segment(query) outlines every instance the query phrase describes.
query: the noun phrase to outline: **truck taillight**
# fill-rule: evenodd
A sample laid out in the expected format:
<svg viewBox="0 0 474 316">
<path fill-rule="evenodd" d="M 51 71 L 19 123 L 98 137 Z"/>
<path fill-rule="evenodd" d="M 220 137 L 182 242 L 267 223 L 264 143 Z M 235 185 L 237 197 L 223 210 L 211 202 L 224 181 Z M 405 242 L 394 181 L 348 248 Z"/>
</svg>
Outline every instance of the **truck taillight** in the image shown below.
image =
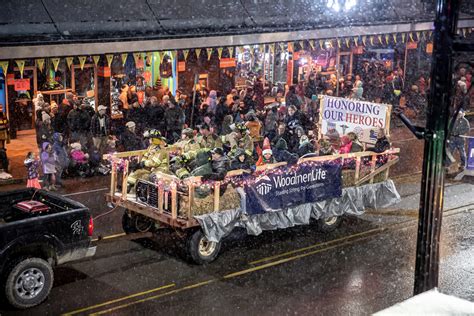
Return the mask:
<svg viewBox="0 0 474 316">
<path fill-rule="evenodd" d="M 91 236 L 93 235 L 94 227 L 94 223 L 92 215 L 89 220 L 88 229 L 88 235 Z"/>
</svg>

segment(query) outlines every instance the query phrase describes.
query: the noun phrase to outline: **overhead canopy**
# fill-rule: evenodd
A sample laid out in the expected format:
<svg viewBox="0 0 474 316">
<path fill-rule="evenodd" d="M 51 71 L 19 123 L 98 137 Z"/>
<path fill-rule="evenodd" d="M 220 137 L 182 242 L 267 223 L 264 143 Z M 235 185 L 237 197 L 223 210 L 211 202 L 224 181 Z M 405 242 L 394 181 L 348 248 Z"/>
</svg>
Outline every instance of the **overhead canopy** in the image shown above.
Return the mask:
<svg viewBox="0 0 474 316">
<path fill-rule="evenodd" d="M 3 0 L 1 4 L 0 25 L 0 47 L 11 47 L 56 44 L 172 39 L 251 34 L 262 34 L 272 32 L 291 32 L 359 26 L 367 26 L 434 21 L 434 1 L 406 0 L 174 0 L 48 0 Z M 474 17 L 474 2 L 463 0 L 462 17 Z M 335 6 L 336 2 L 340 4 L 339 9 Z"/>
</svg>

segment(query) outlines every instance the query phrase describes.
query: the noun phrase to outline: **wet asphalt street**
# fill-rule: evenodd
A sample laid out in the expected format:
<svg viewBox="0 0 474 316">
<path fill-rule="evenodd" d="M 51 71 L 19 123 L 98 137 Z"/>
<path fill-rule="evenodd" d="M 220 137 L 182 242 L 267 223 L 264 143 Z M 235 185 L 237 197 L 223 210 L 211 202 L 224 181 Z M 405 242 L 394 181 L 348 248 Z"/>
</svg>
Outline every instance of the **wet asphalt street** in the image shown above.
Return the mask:
<svg viewBox="0 0 474 316">
<path fill-rule="evenodd" d="M 415 256 L 419 178 L 413 177 L 396 182 L 403 201 L 387 210 L 370 210 L 361 217 L 345 217 L 339 229 L 329 234 L 323 234 L 313 225 L 268 232 L 258 236 L 246 236 L 245 231 L 236 231 L 225 241 L 219 259 L 206 266 L 197 266 L 186 262 L 181 248 L 182 242 L 171 233 L 164 233 L 151 240 L 128 241 L 113 237 L 121 232 L 122 209 L 96 220 L 96 235 L 113 236 L 106 242 L 99 243 L 96 256 L 90 259 L 64 265 L 55 269 L 55 283 L 48 300 L 38 307 L 25 311 L 14 311 L 5 306 L 0 307 L 0 315 L 82 315 L 89 314 L 104 315 L 223 315 L 259 314 L 288 315 L 300 314 L 337 315 L 364 315 L 378 311 L 410 297 L 412 293 Z M 474 301 L 474 211 L 473 183 L 449 183 L 446 194 L 441 253 L 440 291 Z M 90 207 L 95 216 L 108 211 L 104 197 L 108 178 L 92 178 L 68 183 L 68 189 L 62 192 Z M 13 189 L 1 186 L 0 190 Z"/>
</svg>

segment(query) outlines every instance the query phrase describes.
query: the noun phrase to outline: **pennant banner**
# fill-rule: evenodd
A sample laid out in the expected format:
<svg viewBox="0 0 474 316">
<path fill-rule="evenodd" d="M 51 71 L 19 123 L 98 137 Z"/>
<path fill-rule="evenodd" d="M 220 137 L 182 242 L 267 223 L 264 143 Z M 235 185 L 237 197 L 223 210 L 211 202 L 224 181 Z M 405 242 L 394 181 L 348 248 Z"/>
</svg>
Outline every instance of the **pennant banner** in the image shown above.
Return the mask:
<svg viewBox="0 0 474 316">
<path fill-rule="evenodd" d="M 315 49 L 315 45 L 314 40 L 309 40 L 309 43 L 313 51 Z"/>
<path fill-rule="evenodd" d="M 162 52 L 161 55 L 161 62 L 162 64 L 165 58 L 168 53 L 169 52 Z"/>
<path fill-rule="evenodd" d="M 141 54 L 142 53 L 133 53 L 134 61 L 135 61 L 135 65 L 137 65 L 139 61 Z"/>
<path fill-rule="evenodd" d="M 363 35 L 365 36 L 362 36 L 362 42 L 364 46 L 366 46 L 366 42 L 367 36 Z"/>
<path fill-rule="evenodd" d="M 228 47 L 229 53 L 229 57 L 232 58 L 234 53 L 234 47 L 232 46 L 233 47 Z"/>
<path fill-rule="evenodd" d="M 397 43 L 397 34 L 394 33 L 392 36 L 393 36 L 394 43 Z"/>
<path fill-rule="evenodd" d="M 377 35 L 378 39 L 380 44 L 383 44 L 382 37 L 382 35 Z"/>
<path fill-rule="evenodd" d="M 280 51 L 282 51 L 282 53 L 285 49 L 285 44 L 282 42 L 279 43 Z"/>
<path fill-rule="evenodd" d="M 100 55 L 95 55 L 94 54 L 93 59 L 95 66 L 98 66 L 98 64 L 100 60 Z"/>
<path fill-rule="evenodd" d="M 74 57 L 66 57 L 66 61 L 68 68 L 69 69 L 70 69 L 73 63 L 74 59 Z"/>
<path fill-rule="evenodd" d="M 419 31 L 416 32 L 417 41 L 419 41 L 421 37 L 421 32 Z"/>
<path fill-rule="evenodd" d="M 350 38 L 346 38 L 344 39 L 345 41 L 346 47 L 350 47 Z M 340 45 L 339 46 L 340 48 Z"/>
<path fill-rule="evenodd" d="M 320 48 L 323 49 L 323 40 L 319 40 Z"/>
<path fill-rule="evenodd" d="M 358 46 L 358 37 L 357 36 L 353 38 L 355 46 Z"/>
<path fill-rule="evenodd" d="M 171 55 L 174 61 L 175 60 L 177 59 L 177 52 L 178 51 L 174 50 L 172 52 L 171 50 Z"/>
<path fill-rule="evenodd" d="M 198 49 L 195 49 L 196 54 L 198 58 L 199 58 L 201 54 L 201 50 L 203 49 L 199 48 L 196 48 Z"/>
<path fill-rule="evenodd" d="M 53 65 L 53 68 L 55 72 L 57 71 L 60 60 L 60 58 L 51 58 L 51 61 Z"/>
<path fill-rule="evenodd" d="M 402 42 L 405 43 L 406 33 L 402 33 Z"/>
<path fill-rule="evenodd" d="M 15 61 L 20 71 L 21 78 L 23 78 L 23 73 L 25 65 L 25 60 L 17 60 Z"/>
<path fill-rule="evenodd" d="M 221 59 L 223 50 L 223 47 L 218 47 L 220 48 L 217 48 L 219 60 Z"/>
<path fill-rule="evenodd" d="M 36 64 L 39 70 L 42 72 L 44 68 L 45 59 L 43 58 L 41 59 L 36 59 Z"/>
<path fill-rule="evenodd" d="M 370 42 L 373 47 L 374 44 L 374 36 L 370 36 Z"/>
<path fill-rule="evenodd" d="M 273 44 L 269 44 L 269 48 L 271 53 L 274 54 L 275 52 L 275 43 L 271 43 Z"/>
<path fill-rule="evenodd" d="M 409 36 L 412 42 L 414 42 L 413 33 L 412 34 L 410 31 Z"/>
<path fill-rule="evenodd" d="M 122 65 L 124 66 L 127 60 L 128 54 L 129 53 L 122 53 L 121 55 Z"/>
<path fill-rule="evenodd" d="M 385 34 L 385 41 L 388 46 L 389 43 L 389 35 L 387 34 Z"/>
<path fill-rule="evenodd" d="M 106 54 L 106 58 L 109 69 L 110 68 L 113 60 L 114 56 L 113 54 Z"/>
<path fill-rule="evenodd" d="M 306 41 L 302 40 L 300 41 L 299 42 L 300 48 L 304 50 L 305 49 L 304 42 Z"/>
<path fill-rule="evenodd" d="M 211 48 L 206 48 L 207 53 L 207 57 L 209 61 L 212 55 L 213 49 Z"/>
<path fill-rule="evenodd" d="M 4 74 L 7 74 L 8 66 L 9 65 L 9 61 L 0 61 L 0 65 L 2 69 Z"/>
<path fill-rule="evenodd" d="M 189 53 L 189 49 L 184 49 L 186 50 L 183 50 L 184 59 L 187 60 L 188 55 Z"/>
<path fill-rule="evenodd" d="M 81 70 L 83 70 L 87 57 L 88 56 L 79 56 L 78 59 L 79 57 L 80 66 Z"/>
</svg>

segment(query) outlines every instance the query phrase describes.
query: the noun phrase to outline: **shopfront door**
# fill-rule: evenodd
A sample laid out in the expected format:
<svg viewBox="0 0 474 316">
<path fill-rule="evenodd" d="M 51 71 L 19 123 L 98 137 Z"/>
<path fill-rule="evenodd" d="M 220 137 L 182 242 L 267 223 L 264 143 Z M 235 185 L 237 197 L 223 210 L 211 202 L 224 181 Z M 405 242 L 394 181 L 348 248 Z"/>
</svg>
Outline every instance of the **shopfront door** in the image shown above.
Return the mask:
<svg viewBox="0 0 474 316">
<path fill-rule="evenodd" d="M 13 73 L 7 73 L 7 115 L 10 122 L 11 136 L 12 138 L 16 138 L 17 131 L 33 129 L 35 120 L 34 107 L 32 100 L 37 90 L 36 67 L 25 67 L 22 76 L 18 68 L 14 68 Z"/>
</svg>

